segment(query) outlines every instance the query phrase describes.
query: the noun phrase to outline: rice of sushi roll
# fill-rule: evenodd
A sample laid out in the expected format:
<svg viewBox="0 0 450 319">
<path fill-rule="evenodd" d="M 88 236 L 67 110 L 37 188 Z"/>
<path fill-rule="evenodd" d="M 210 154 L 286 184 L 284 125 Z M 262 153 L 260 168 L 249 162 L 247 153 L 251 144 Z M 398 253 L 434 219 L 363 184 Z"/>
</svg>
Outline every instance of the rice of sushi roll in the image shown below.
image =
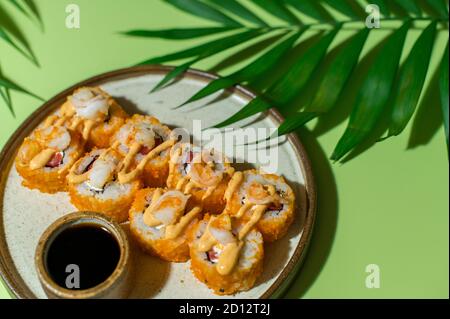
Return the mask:
<svg viewBox="0 0 450 319">
<path fill-rule="evenodd" d="M 257 279 L 262 274 L 264 253 L 263 239 L 261 233 L 249 224 L 242 224 L 234 225 L 235 221 L 227 214 L 219 215 L 208 215 L 194 227 L 190 234 L 191 240 L 190 247 L 191 269 L 196 278 L 202 282 L 219 295 L 229 295 L 248 290 L 254 286 Z"/>
<path fill-rule="evenodd" d="M 286 182 L 283 177 L 273 174 L 267 174 L 253 170 L 249 170 L 242 172 L 236 172 L 233 176 L 224 195 L 227 202 L 225 212 L 237 218 L 245 221 L 251 219 L 260 209 L 264 212 L 258 217 L 257 227 L 262 234 L 266 242 L 272 242 L 280 238 L 285 235 L 294 218 L 295 197 L 291 188 Z"/>
<path fill-rule="evenodd" d="M 114 140 L 119 142 L 116 148 L 121 155 L 129 158 L 130 166 L 136 167 L 151 151 L 158 147 L 161 151 L 152 158 L 148 160 L 143 169 L 142 176 L 145 186 L 150 187 L 164 187 L 169 173 L 170 149 L 175 142 L 171 135 L 171 130 L 166 126 L 161 124 L 159 120 L 151 116 L 138 115 L 136 114 L 126 121 L 116 134 Z"/>
<path fill-rule="evenodd" d="M 182 191 L 186 194 L 191 194 L 195 202 L 203 207 L 204 211 L 216 214 L 220 214 L 223 210 L 225 206 L 224 194 L 231 176 L 235 170 L 230 166 L 230 161 L 221 153 L 212 149 L 202 149 L 191 144 L 187 143 L 178 143 L 172 148 L 169 169 L 169 176 L 167 180 L 167 187 L 174 188 Z"/>
<path fill-rule="evenodd" d="M 69 184 L 69 194 L 72 202 L 78 209 L 103 213 L 120 223 L 128 220 L 128 213 L 135 195 L 142 185 L 141 180 L 137 179 L 127 183 L 121 183 L 117 177 L 117 170 L 122 158 L 116 151 L 111 149 L 103 149 L 93 150 L 75 163 L 67 177 Z"/>
<path fill-rule="evenodd" d="M 66 177 L 73 164 L 81 157 L 84 152 L 84 144 L 79 133 L 70 131 L 64 126 L 46 126 L 42 125 L 29 136 L 25 139 L 18 151 L 15 161 L 17 171 L 23 178 L 23 185 L 31 189 L 37 189 L 42 192 L 49 193 L 54 193 L 68 190 L 67 185 Z"/>
<path fill-rule="evenodd" d="M 172 262 L 186 262 L 189 258 L 189 250 L 187 233 L 197 222 L 201 213 L 201 208 L 191 206 L 189 200 L 190 196 L 176 190 L 157 188 L 146 188 L 138 192 L 129 213 L 130 229 L 132 235 L 143 250 L 164 260 Z"/>
<path fill-rule="evenodd" d="M 46 119 L 46 125 L 63 124 L 72 130 L 76 130 L 80 132 L 86 142 L 89 149 L 94 148 L 106 148 L 110 146 L 112 137 L 123 124 L 128 115 L 116 101 L 107 93 L 98 87 L 83 87 L 74 91 L 73 95 L 69 96 L 66 101 L 59 110 Z"/>
</svg>

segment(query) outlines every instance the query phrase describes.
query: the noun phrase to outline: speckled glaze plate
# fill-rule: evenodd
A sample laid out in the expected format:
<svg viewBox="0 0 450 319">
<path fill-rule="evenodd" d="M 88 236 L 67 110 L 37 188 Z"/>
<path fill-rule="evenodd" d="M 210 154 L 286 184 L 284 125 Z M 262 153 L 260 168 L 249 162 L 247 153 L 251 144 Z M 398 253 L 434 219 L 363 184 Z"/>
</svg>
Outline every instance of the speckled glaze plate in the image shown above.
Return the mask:
<svg viewBox="0 0 450 319">
<path fill-rule="evenodd" d="M 213 125 L 233 114 L 256 96 L 243 86 L 219 93 L 177 110 L 173 109 L 217 76 L 197 70 L 190 70 L 177 82 L 153 94 L 147 92 L 172 68 L 159 66 L 146 66 L 119 70 L 100 75 L 77 84 L 54 97 L 31 115 L 9 140 L 0 155 L 0 270 L 3 280 L 15 298 L 45 298 L 34 267 L 34 253 L 40 236 L 49 225 L 58 218 L 77 209 L 71 205 L 67 193 L 49 195 L 23 187 L 13 164 L 18 147 L 24 138 L 50 113 L 58 107 L 75 88 L 82 86 L 100 86 L 114 97 L 130 113 L 141 113 L 154 115 L 171 127 L 183 127 L 192 132 L 194 120 L 200 120 L 203 128 Z M 279 241 L 266 246 L 263 274 L 252 289 L 226 298 L 259 298 L 280 297 L 297 271 L 305 255 L 314 222 L 316 203 L 316 194 L 312 173 L 307 155 L 297 136 L 291 134 L 271 143 L 278 153 L 277 173 L 283 175 L 294 190 L 297 199 L 296 218 L 287 235 Z M 168 263 L 142 253 L 137 247 L 133 246 L 136 259 L 137 276 L 130 298 L 221 298 L 195 279 L 189 269 L 189 262 L 180 264 Z M 235 127 L 275 128 L 280 123 L 281 117 L 275 110 L 237 123 Z M 246 155 L 261 151 L 259 145 L 247 146 Z M 249 168 L 251 164 L 239 164 L 238 168 Z M 194 143 L 198 137 L 193 133 Z"/>
</svg>

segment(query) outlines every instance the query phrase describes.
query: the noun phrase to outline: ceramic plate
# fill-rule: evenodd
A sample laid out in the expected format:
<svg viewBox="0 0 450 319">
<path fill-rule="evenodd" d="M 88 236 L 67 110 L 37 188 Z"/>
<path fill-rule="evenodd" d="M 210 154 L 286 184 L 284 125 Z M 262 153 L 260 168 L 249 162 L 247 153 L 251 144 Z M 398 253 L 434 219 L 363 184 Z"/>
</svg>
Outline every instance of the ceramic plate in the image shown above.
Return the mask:
<svg viewBox="0 0 450 319">
<path fill-rule="evenodd" d="M 193 130 L 195 124 L 205 128 L 217 123 L 233 114 L 256 96 L 252 92 L 243 87 L 221 92 L 177 110 L 173 109 L 217 76 L 192 69 L 175 83 L 153 94 L 147 92 L 172 68 L 156 66 L 145 66 L 113 71 L 79 83 L 54 97 L 31 115 L 9 140 L 0 156 L 0 270 L 3 278 L 12 295 L 18 298 L 45 298 L 34 267 L 34 253 L 40 236 L 51 223 L 61 216 L 76 210 L 71 204 L 66 193 L 51 195 L 24 188 L 13 164 L 16 152 L 21 142 L 47 115 L 60 106 L 77 86 L 100 86 L 115 98 L 130 113 L 141 113 L 154 115 L 172 128 L 178 127 L 187 128 L 192 135 L 195 143 L 201 139 L 199 130 Z M 254 165 L 244 163 L 250 158 L 263 158 L 269 148 L 277 152 L 277 163 L 271 163 L 271 169 L 275 168 L 277 173 L 283 175 L 294 190 L 297 199 L 296 218 L 288 233 L 283 239 L 266 246 L 264 271 L 254 288 L 249 291 L 236 294 L 234 298 L 259 298 L 278 297 L 289 284 L 303 259 L 311 234 L 315 215 L 316 195 L 309 161 L 304 149 L 296 136 L 292 134 L 266 145 L 236 146 L 234 154 L 226 154 L 243 162 L 238 168 L 247 168 Z M 133 246 L 137 257 L 136 262 L 138 270 L 134 289 L 130 295 L 134 298 L 220 298 L 194 278 L 189 269 L 189 263 L 167 263 L 146 255 Z M 282 117 L 275 111 L 270 111 L 262 115 L 258 115 L 236 124 L 236 128 L 259 128 L 264 132 L 279 125 Z"/>
</svg>

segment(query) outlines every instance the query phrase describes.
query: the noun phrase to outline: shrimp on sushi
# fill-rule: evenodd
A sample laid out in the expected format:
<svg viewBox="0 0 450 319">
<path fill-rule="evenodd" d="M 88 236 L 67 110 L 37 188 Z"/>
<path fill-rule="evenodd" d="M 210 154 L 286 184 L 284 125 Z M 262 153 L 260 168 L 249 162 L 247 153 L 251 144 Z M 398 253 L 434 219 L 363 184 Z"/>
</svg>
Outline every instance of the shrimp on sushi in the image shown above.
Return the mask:
<svg viewBox="0 0 450 319">
<path fill-rule="evenodd" d="M 142 176 L 145 186 L 150 187 L 164 187 L 169 173 L 169 167 L 170 149 L 175 142 L 172 136 L 171 131 L 167 126 L 161 124 L 159 120 L 151 116 L 138 115 L 136 114 L 126 121 L 116 134 L 114 140 L 119 142 L 117 150 L 122 156 L 127 157 L 127 162 L 131 167 L 135 167 L 144 160 L 146 155 L 156 148 L 160 150 L 155 156 L 148 160 L 143 169 Z"/>
<path fill-rule="evenodd" d="M 187 233 L 197 222 L 201 213 L 201 208 L 197 206 L 193 207 L 189 201 L 190 195 L 186 195 L 179 191 L 175 190 L 158 188 L 154 189 L 147 188 L 139 191 L 131 208 L 129 216 L 130 224 L 130 230 L 132 235 L 143 250 L 164 260 L 172 262 L 186 262 L 189 258 L 189 250 Z"/>
<path fill-rule="evenodd" d="M 225 197 L 227 204 L 225 212 L 236 218 L 241 219 L 245 221 L 254 218 L 257 220 L 257 227 L 262 234 L 266 242 L 272 242 L 280 238 L 285 235 L 294 218 L 295 197 L 291 188 L 286 182 L 283 177 L 273 174 L 267 174 L 253 170 L 246 170 L 248 171 L 234 173 L 232 178 L 225 193 Z"/>
<path fill-rule="evenodd" d="M 98 87 L 83 87 L 74 91 L 73 95 L 69 96 L 65 102 L 58 111 L 48 117 L 45 122 L 49 127 L 55 123 L 63 124 L 70 129 L 79 131 L 82 135 L 89 149 L 94 148 L 106 148 L 110 146 L 112 137 L 123 124 L 128 115 L 114 99 L 108 94 Z"/>
<path fill-rule="evenodd" d="M 31 189 L 37 189 L 42 192 L 49 193 L 55 193 L 67 190 L 67 184 L 66 177 L 73 164 L 81 157 L 84 152 L 84 144 L 79 133 L 70 131 L 65 127 L 60 125 L 48 126 L 42 125 L 29 136 L 25 139 L 18 151 L 15 161 L 17 171 L 23 178 L 23 185 Z"/>
<path fill-rule="evenodd" d="M 121 183 L 117 177 L 118 168 L 123 158 L 113 148 L 101 149 L 94 150 L 84 156 L 75 163 L 67 177 L 69 185 L 69 194 L 72 202 L 78 209 L 83 210 L 99 212 L 109 216 L 118 222 L 125 222 L 128 218 L 128 212 L 135 196 L 138 190 L 141 189 L 142 183 L 140 179 L 136 179 L 126 183 Z"/>
<path fill-rule="evenodd" d="M 196 278 L 205 284 L 217 294 L 222 295 L 229 295 L 248 290 L 254 286 L 256 281 L 263 271 L 263 262 L 264 254 L 263 239 L 261 233 L 249 224 L 243 224 L 237 223 L 227 214 L 219 215 L 206 215 L 204 219 L 196 225 L 190 234 L 191 240 L 190 248 L 191 264 L 191 269 Z"/>
<path fill-rule="evenodd" d="M 218 214 L 222 212 L 225 206 L 224 194 L 231 176 L 235 170 L 230 166 L 230 161 L 221 153 L 212 149 L 202 149 L 187 143 L 179 143 L 172 148 L 169 169 L 169 176 L 167 180 L 167 187 L 174 188 L 182 191 L 186 194 L 191 194 L 194 200 L 197 204 L 202 206 L 204 210 L 211 213 Z"/>
</svg>

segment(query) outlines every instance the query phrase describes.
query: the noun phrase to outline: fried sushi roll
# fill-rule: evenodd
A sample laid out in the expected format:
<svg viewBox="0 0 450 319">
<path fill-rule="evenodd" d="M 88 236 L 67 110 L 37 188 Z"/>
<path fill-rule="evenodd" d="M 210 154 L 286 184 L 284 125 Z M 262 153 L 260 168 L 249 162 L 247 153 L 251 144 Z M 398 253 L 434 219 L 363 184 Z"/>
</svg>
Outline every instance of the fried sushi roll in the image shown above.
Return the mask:
<svg viewBox="0 0 450 319">
<path fill-rule="evenodd" d="M 126 122 L 115 135 L 114 140 L 119 142 L 117 149 L 122 156 L 128 157 L 127 161 L 131 167 L 137 167 L 151 151 L 158 147 L 161 151 L 145 163 L 142 173 L 142 177 L 146 187 L 164 187 L 169 173 L 169 167 L 170 149 L 175 142 L 171 134 L 171 130 L 166 126 L 161 124 L 159 120 L 151 116 L 138 115 L 136 114 L 126 121 Z"/>
<path fill-rule="evenodd" d="M 131 208 L 129 216 L 130 224 L 130 230 L 132 235 L 143 250 L 164 260 L 171 262 L 184 262 L 189 259 L 188 232 L 197 222 L 201 213 L 201 207 L 191 207 L 189 200 L 190 195 L 184 195 L 181 191 L 160 188 L 152 189 L 147 188 L 139 191 Z"/>
<path fill-rule="evenodd" d="M 63 126 L 46 126 L 42 125 L 23 141 L 15 160 L 16 169 L 23 179 L 22 185 L 31 189 L 37 189 L 42 192 L 49 193 L 54 193 L 67 190 L 67 184 L 66 177 L 73 164 L 81 157 L 84 152 L 84 144 L 79 133 L 70 131 Z"/>
<path fill-rule="evenodd" d="M 83 87 L 74 91 L 73 95 L 69 96 L 66 101 L 57 112 L 48 117 L 45 122 L 49 126 L 55 123 L 63 124 L 70 129 L 78 131 L 81 133 L 89 149 L 94 148 L 106 148 L 110 146 L 112 137 L 124 123 L 128 115 L 114 99 L 108 94 L 98 87 Z"/>
<path fill-rule="evenodd" d="M 283 177 L 273 174 L 266 174 L 252 169 L 247 171 L 234 173 L 226 191 L 225 196 L 227 203 L 225 212 L 235 217 L 244 221 L 254 218 L 258 219 L 257 227 L 262 234 L 266 242 L 272 242 L 280 238 L 285 235 L 294 218 L 295 197 L 291 188 L 286 182 Z"/>
<path fill-rule="evenodd" d="M 183 191 L 186 194 L 191 194 L 195 202 L 203 207 L 204 211 L 216 214 L 220 214 L 223 210 L 225 206 L 224 194 L 231 176 L 235 170 L 230 165 L 230 161 L 222 154 L 212 149 L 202 149 L 187 143 L 179 143 L 172 148 L 169 169 L 169 176 L 167 180 L 167 187 Z"/>
<path fill-rule="evenodd" d="M 254 286 L 257 279 L 262 274 L 264 253 L 263 240 L 261 233 L 254 228 L 251 224 L 244 224 L 232 225 L 235 223 L 229 215 L 222 214 L 217 216 L 213 216 L 206 215 L 204 219 L 198 223 L 190 234 L 191 240 L 190 248 L 191 264 L 191 269 L 196 278 L 205 284 L 218 295 L 229 295 L 248 290 Z"/>
<path fill-rule="evenodd" d="M 132 204 L 134 198 L 138 190 L 141 189 L 142 184 L 141 180 L 136 179 L 126 183 L 122 183 L 118 180 L 117 175 L 118 168 L 123 158 L 112 148 L 106 149 L 93 150 L 75 163 L 67 177 L 69 185 L 69 194 L 72 202 L 78 209 L 103 213 L 108 216 L 119 222 L 125 222 L 128 218 L 128 212 Z"/>
</svg>

